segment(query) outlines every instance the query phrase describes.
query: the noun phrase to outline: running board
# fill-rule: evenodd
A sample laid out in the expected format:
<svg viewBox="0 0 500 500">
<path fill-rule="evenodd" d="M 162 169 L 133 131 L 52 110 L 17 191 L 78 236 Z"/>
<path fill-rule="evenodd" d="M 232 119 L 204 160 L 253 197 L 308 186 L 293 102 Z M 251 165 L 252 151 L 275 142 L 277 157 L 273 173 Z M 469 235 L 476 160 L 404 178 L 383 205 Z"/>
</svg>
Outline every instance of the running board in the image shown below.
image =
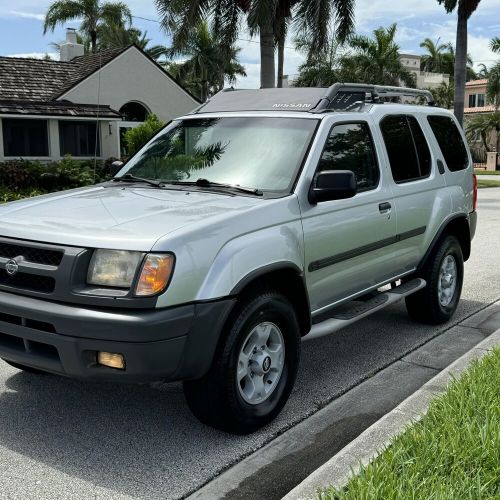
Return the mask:
<svg viewBox="0 0 500 500">
<path fill-rule="evenodd" d="M 348 303 L 331 310 L 328 318 L 319 323 L 313 324 L 311 330 L 303 339 L 304 341 L 313 339 L 331 334 L 376 312 L 391 304 L 395 303 L 425 287 L 427 282 L 420 278 L 416 278 L 392 289 L 382 292 L 378 292 L 376 296 L 365 302 L 354 301 L 356 304 Z"/>
</svg>

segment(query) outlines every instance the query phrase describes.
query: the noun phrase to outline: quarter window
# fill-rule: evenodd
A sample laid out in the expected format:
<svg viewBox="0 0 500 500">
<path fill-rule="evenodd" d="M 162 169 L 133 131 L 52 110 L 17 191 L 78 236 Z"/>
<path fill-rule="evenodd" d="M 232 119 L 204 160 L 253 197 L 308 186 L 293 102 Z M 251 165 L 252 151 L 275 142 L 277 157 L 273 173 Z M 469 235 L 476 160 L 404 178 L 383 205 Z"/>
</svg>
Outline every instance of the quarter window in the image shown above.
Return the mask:
<svg viewBox="0 0 500 500">
<path fill-rule="evenodd" d="M 2 119 L 3 132 L 4 154 L 8 157 L 49 157 L 48 134 L 47 120 L 13 119 Z"/>
<path fill-rule="evenodd" d="M 363 191 L 375 188 L 379 180 L 379 171 L 376 159 L 376 155 L 370 131 L 366 123 L 350 123 L 346 124 L 335 125 L 332 129 L 328 138 L 318 166 L 318 171 L 331 170 L 348 170 L 355 173 L 358 191 Z"/>
<path fill-rule="evenodd" d="M 417 180 L 429 176 L 431 168 L 431 157 L 429 148 L 427 142 L 418 122 L 413 116 L 403 115 L 392 115 L 384 118 L 380 125 L 389 160 L 394 182 L 401 183 Z"/>
<path fill-rule="evenodd" d="M 60 148 L 61 156 L 69 154 L 77 157 L 94 156 L 97 152 L 97 156 L 100 156 L 100 147 L 98 134 L 96 133 L 97 127 L 96 122 L 78 121 L 59 121 Z M 96 146 L 97 139 L 97 148 Z"/>
<path fill-rule="evenodd" d="M 464 142 L 455 122 L 452 118 L 448 116 L 433 115 L 428 117 L 428 121 L 437 141 L 447 166 L 450 171 L 457 171 L 466 169 L 469 164 L 468 154 Z"/>
</svg>

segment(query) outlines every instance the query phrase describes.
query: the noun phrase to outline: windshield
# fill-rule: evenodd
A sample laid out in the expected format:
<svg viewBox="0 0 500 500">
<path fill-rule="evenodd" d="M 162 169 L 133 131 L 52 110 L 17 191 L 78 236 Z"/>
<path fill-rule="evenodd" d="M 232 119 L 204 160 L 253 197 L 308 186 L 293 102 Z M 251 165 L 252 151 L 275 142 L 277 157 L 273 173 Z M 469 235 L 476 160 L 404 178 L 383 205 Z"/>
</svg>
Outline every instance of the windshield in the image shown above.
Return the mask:
<svg viewBox="0 0 500 500">
<path fill-rule="evenodd" d="M 166 182 L 196 182 L 199 178 L 211 182 L 278 192 L 289 191 L 293 183 L 315 129 L 317 121 L 308 119 L 253 117 L 228 117 L 226 118 L 214 118 L 190 119 L 175 121 L 162 131 L 135 156 L 129 161 L 123 174 L 127 173 L 139 177 Z"/>
</svg>

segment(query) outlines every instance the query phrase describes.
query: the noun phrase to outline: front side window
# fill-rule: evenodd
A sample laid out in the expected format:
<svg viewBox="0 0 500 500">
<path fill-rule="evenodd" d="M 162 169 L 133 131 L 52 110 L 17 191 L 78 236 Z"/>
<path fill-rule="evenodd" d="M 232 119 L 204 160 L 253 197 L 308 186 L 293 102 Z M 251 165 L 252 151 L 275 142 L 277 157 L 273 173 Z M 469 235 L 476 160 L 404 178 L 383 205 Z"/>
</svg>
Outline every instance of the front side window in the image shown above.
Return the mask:
<svg viewBox="0 0 500 500">
<path fill-rule="evenodd" d="M 76 157 L 95 156 L 100 156 L 100 149 L 99 138 L 97 132 L 97 123 L 94 121 L 62 121 L 59 122 L 60 148 L 61 157 L 68 154 Z"/>
<path fill-rule="evenodd" d="M 128 162 L 126 172 L 138 177 L 160 180 L 164 182 L 194 182 L 201 178 L 211 182 L 278 192 L 290 191 L 317 126 L 317 120 L 294 118 L 238 117 L 225 117 L 223 118 L 197 118 L 174 121 L 156 136 L 150 143 Z"/>
<path fill-rule="evenodd" d="M 369 127 L 366 123 L 349 123 L 347 124 L 340 124 L 333 127 L 327 140 L 320 160 L 318 166 L 318 171 L 331 170 L 350 170 L 355 174 L 356 178 L 358 192 L 375 188 L 379 180 L 379 170 L 376 159 L 376 155 Z"/>
<path fill-rule="evenodd" d="M 2 122 L 3 133 L 4 153 L 6 157 L 49 157 L 48 132 L 47 120 L 15 119 L 3 119 Z"/>
<path fill-rule="evenodd" d="M 427 119 L 435 136 L 447 166 L 450 171 L 459 171 L 467 168 L 469 164 L 467 150 L 461 135 L 454 120 L 450 116 L 434 115 L 430 115 Z"/>
<path fill-rule="evenodd" d="M 392 115 L 384 118 L 381 122 L 380 126 L 385 144 L 394 181 L 397 183 L 402 183 L 421 179 L 426 177 L 430 174 L 431 166 L 431 156 L 427 142 L 418 122 L 413 116 L 403 115 Z"/>
</svg>

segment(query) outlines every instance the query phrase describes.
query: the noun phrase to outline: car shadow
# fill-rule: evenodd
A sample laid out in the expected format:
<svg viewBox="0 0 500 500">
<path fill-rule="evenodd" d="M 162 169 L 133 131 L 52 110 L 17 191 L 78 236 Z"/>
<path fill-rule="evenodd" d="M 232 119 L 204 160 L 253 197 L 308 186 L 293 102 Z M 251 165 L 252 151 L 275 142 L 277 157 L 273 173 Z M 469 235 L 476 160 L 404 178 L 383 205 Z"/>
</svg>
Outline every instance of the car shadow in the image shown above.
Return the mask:
<svg viewBox="0 0 500 500">
<path fill-rule="evenodd" d="M 291 399 L 277 420 L 252 436 L 231 436 L 202 425 L 191 415 L 183 396 L 181 384 L 126 385 L 88 383 L 50 375 L 35 375 L 17 371 L 5 380 L 6 389 L 0 395 L 0 446 L 21 454 L 32 460 L 118 493 L 140 498 L 179 498 L 187 493 L 186 485 L 198 487 L 239 458 L 249 453 L 327 403 L 332 399 L 472 313 L 488 305 L 477 301 L 463 300 L 452 324 L 436 327 L 415 324 L 409 320 L 402 304 L 395 305 L 331 336 L 304 343 L 301 368 Z"/>
</svg>

